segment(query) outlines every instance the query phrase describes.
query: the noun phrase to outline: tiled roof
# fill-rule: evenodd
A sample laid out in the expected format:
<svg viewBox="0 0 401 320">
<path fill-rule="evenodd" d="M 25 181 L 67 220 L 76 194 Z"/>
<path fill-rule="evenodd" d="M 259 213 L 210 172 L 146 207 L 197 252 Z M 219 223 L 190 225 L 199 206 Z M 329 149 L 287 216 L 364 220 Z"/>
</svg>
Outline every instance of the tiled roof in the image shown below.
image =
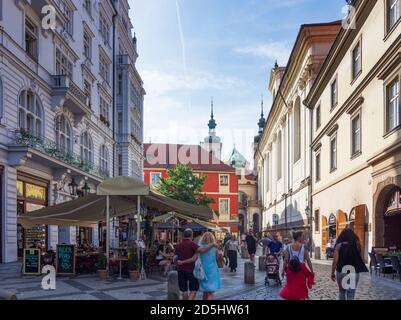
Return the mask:
<svg viewBox="0 0 401 320">
<path fill-rule="evenodd" d="M 144 154 L 145 158 L 144 163 L 144 168 L 165 168 L 170 169 L 179 164 L 183 164 L 189 166 L 194 170 L 205 171 L 220 171 L 235 172 L 235 169 L 226 164 L 198 145 L 168 144 L 144 144 Z"/>
</svg>

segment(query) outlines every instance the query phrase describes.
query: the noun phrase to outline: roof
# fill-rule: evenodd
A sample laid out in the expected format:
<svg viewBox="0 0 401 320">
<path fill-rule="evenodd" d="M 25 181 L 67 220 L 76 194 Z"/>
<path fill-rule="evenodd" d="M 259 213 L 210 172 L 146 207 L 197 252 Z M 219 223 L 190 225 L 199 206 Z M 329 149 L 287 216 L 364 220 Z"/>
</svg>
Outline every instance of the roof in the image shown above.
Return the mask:
<svg viewBox="0 0 401 320">
<path fill-rule="evenodd" d="M 248 162 L 244 156 L 234 147 L 234 148 L 228 162 L 231 166 L 238 169 L 239 168 L 246 168 L 248 163 Z"/>
<path fill-rule="evenodd" d="M 186 165 L 194 170 L 201 171 L 214 171 L 235 172 L 235 169 L 226 164 L 198 145 L 170 144 L 144 144 L 144 154 L 145 158 L 144 163 L 144 168 L 159 168 L 172 169 L 178 164 Z"/>
</svg>

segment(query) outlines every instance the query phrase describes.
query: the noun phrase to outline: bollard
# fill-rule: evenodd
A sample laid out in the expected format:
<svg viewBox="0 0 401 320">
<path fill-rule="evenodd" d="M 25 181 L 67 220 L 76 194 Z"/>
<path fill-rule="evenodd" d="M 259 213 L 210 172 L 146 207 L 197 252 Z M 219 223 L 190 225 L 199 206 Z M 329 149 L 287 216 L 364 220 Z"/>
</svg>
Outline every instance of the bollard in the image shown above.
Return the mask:
<svg viewBox="0 0 401 320">
<path fill-rule="evenodd" d="M 259 256 L 258 260 L 259 264 L 259 271 L 265 271 L 265 257 L 263 256 Z"/>
<path fill-rule="evenodd" d="M 255 266 L 252 262 L 248 261 L 249 262 L 245 262 L 244 267 L 244 280 L 245 284 L 255 284 Z"/>
<path fill-rule="evenodd" d="M 180 292 L 178 284 L 178 272 L 176 271 L 171 271 L 168 273 L 167 280 L 167 300 L 180 300 Z"/>
<path fill-rule="evenodd" d="M 17 300 L 17 296 L 16 296 L 15 292 L 8 291 L 2 290 L 0 290 L 0 300 Z"/>
</svg>

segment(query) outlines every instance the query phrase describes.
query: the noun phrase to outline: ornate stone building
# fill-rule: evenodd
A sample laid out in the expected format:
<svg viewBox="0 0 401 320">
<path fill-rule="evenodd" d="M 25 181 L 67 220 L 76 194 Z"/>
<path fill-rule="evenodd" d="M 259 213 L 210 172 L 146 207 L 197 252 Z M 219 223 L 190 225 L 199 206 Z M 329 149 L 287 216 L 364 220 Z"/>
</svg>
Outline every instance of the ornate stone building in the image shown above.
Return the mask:
<svg viewBox="0 0 401 320">
<path fill-rule="evenodd" d="M 127 0 L 37 0 L 33 1 L 16 0 L 12 1 L 0 1 L 0 183 L 2 196 L 0 200 L 0 262 L 16 261 L 24 247 L 31 245 L 34 239 L 39 239 L 47 249 L 54 248 L 58 242 L 74 243 L 87 239 L 98 245 L 98 229 L 88 229 L 51 226 L 40 226 L 28 230 L 17 224 L 17 214 L 31 211 L 47 206 L 69 200 L 79 195 L 94 191 L 97 184 L 107 177 L 120 174 L 142 177 L 142 153 L 143 101 L 144 92 L 141 79 L 135 68 L 136 54 L 136 39 L 132 40 Z M 54 28 L 44 28 L 42 7 L 49 4 L 55 8 L 56 18 Z"/>
</svg>

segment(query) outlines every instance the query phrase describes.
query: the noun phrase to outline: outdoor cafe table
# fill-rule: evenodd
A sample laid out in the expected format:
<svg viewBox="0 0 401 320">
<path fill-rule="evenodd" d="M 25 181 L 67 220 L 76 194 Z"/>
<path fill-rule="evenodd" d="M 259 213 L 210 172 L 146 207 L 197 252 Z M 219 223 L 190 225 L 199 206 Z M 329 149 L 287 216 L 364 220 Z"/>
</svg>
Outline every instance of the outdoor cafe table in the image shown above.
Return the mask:
<svg viewBox="0 0 401 320">
<path fill-rule="evenodd" d="M 123 261 L 126 262 L 128 261 L 128 257 L 126 256 L 115 256 L 117 257 L 113 257 L 112 256 L 111 261 L 115 262 L 119 262 L 119 275 L 118 279 L 120 280 L 124 279 L 122 277 L 122 263 Z"/>
</svg>

